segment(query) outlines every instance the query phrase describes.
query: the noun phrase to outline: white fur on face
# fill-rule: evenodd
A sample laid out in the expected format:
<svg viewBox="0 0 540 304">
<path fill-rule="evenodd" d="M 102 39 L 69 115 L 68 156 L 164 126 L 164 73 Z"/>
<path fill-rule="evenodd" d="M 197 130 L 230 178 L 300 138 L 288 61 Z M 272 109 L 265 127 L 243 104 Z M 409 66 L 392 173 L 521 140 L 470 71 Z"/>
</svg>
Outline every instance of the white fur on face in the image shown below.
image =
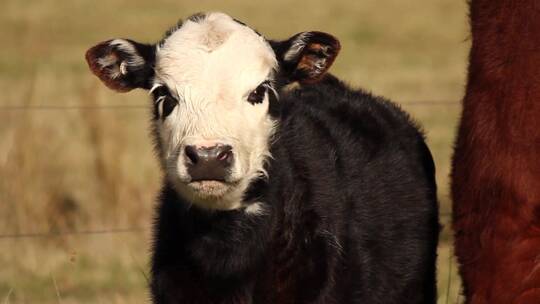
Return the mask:
<svg viewBox="0 0 540 304">
<path fill-rule="evenodd" d="M 188 21 L 168 37 L 157 49 L 154 86 L 164 85 L 179 102 L 172 112 L 166 118 L 156 120 L 157 128 L 167 175 L 181 195 L 195 204 L 208 209 L 235 209 L 243 206 L 242 197 L 250 182 L 264 173 L 263 166 L 265 161 L 269 156 L 268 147 L 275 123 L 268 114 L 269 100 L 267 93 L 262 103 L 252 104 L 247 101 L 249 93 L 263 82 L 269 79 L 277 65 L 274 52 L 265 40 L 251 29 L 234 21 L 231 17 L 220 13 L 210 13 L 203 19 L 196 22 Z M 213 145 L 224 144 L 232 146 L 234 160 L 230 175 L 226 179 L 225 183 L 210 181 L 190 183 L 191 179 L 186 169 L 183 150 L 188 145 Z"/>
</svg>

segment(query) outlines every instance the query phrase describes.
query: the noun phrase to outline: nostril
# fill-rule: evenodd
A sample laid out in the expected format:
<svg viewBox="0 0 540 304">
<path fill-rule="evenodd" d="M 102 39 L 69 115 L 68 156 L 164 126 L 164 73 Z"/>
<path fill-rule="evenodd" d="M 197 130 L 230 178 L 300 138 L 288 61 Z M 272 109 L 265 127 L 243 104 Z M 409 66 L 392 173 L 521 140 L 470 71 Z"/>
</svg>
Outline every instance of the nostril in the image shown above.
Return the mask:
<svg viewBox="0 0 540 304">
<path fill-rule="evenodd" d="M 217 158 L 218 161 L 227 165 L 229 165 L 232 161 L 233 155 L 232 151 L 232 147 L 231 147 L 227 145 L 225 146 L 218 147 L 219 151 L 216 158 Z"/>
<path fill-rule="evenodd" d="M 196 164 L 198 162 L 199 158 L 197 153 L 197 149 L 193 146 L 186 146 L 185 149 L 185 154 L 187 158 L 192 164 Z"/>
<path fill-rule="evenodd" d="M 223 151 L 218 154 L 217 159 L 222 162 L 227 161 L 232 157 L 232 153 L 229 149 L 229 151 Z"/>
</svg>

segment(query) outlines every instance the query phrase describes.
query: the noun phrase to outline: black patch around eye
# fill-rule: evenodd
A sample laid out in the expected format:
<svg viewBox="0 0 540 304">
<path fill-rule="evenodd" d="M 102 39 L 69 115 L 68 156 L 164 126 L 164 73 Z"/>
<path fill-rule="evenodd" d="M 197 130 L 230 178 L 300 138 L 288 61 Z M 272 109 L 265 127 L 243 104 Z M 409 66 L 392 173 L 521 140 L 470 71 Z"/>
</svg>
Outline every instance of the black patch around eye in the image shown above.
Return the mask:
<svg viewBox="0 0 540 304">
<path fill-rule="evenodd" d="M 167 87 L 163 85 L 161 85 L 152 90 L 152 96 L 155 102 L 156 101 L 161 97 L 164 96 L 169 96 L 171 95 Z"/>
<path fill-rule="evenodd" d="M 177 100 L 169 96 L 165 96 L 165 98 L 161 101 L 162 105 L 161 104 L 162 109 L 162 113 L 161 117 L 163 121 L 174 109 L 178 103 Z"/>
<path fill-rule="evenodd" d="M 154 119 L 156 120 L 160 118 L 163 120 L 173 111 L 178 102 L 175 98 L 171 96 L 170 92 L 166 86 L 162 85 L 152 90 L 152 95 L 154 102 Z"/>
<path fill-rule="evenodd" d="M 254 90 L 249 94 L 247 99 L 252 105 L 257 104 L 259 104 L 263 102 L 265 95 L 268 89 L 268 85 L 266 82 L 261 84 Z"/>
</svg>

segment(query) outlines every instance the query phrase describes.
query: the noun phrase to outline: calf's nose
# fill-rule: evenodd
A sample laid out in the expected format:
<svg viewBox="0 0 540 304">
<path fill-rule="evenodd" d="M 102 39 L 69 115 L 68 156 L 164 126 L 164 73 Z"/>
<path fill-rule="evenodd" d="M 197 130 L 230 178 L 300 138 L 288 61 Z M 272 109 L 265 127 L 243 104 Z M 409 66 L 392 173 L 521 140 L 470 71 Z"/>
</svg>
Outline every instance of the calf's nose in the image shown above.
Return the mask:
<svg viewBox="0 0 540 304">
<path fill-rule="evenodd" d="M 185 158 L 187 169 L 192 181 L 212 180 L 225 181 L 225 179 L 228 174 L 233 161 L 232 147 L 228 145 L 217 145 L 209 147 L 201 147 L 190 145 L 185 147 Z"/>
</svg>

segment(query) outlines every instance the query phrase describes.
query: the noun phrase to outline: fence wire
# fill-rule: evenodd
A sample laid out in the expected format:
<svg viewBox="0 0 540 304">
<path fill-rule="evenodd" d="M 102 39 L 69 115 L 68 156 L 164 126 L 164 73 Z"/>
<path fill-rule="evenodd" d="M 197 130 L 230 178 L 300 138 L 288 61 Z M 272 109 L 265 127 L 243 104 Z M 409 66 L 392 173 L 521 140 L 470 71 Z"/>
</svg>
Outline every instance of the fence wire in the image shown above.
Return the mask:
<svg viewBox="0 0 540 304">
<path fill-rule="evenodd" d="M 148 109 L 149 105 L 140 104 L 130 105 L 82 105 L 74 104 L 72 105 L 0 105 L 0 111 L 51 111 L 74 110 L 121 110 L 126 109 L 139 110 Z M 460 106 L 461 102 L 451 101 L 407 101 L 405 102 L 396 102 L 396 104 L 404 106 Z"/>
<path fill-rule="evenodd" d="M 129 227 L 127 228 L 121 228 L 99 229 L 79 230 L 63 231 L 41 232 L 16 233 L 6 234 L 0 234 L 0 240 L 7 239 L 14 239 L 37 238 L 49 238 L 69 236 L 90 235 L 104 235 L 113 234 L 134 233 L 148 232 L 152 229 L 149 227 Z M 438 215 L 441 218 L 450 218 L 452 213 L 442 213 Z"/>
<path fill-rule="evenodd" d="M 48 110 L 58 111 L 65 110 L 111 110 L 134 109 L 138 110 L 143 109 L 147 109 L 149 105 L 91 105 L 87 106 L 83 105 L 40 105 L 28 106 L 8 105 L 0 106 L 0 111 L 17 111 Z"/>
<path fill-rule="evenodd" d="M 104 235 L 109 234 L 132 233 L 136 233 L 148 231 L 150 230 L 149 227 L 132 227 L 128 228 L 118 228 L 106 229 L 84 230 L 61 231 L 47 232 L 36 232 L 24 233 L 4 234 L 0 234 L 0 240 L 5 239 L 11 239 L 34 238 L 45 238 L 60 237 L 74 235 Z"/>
</svg>

